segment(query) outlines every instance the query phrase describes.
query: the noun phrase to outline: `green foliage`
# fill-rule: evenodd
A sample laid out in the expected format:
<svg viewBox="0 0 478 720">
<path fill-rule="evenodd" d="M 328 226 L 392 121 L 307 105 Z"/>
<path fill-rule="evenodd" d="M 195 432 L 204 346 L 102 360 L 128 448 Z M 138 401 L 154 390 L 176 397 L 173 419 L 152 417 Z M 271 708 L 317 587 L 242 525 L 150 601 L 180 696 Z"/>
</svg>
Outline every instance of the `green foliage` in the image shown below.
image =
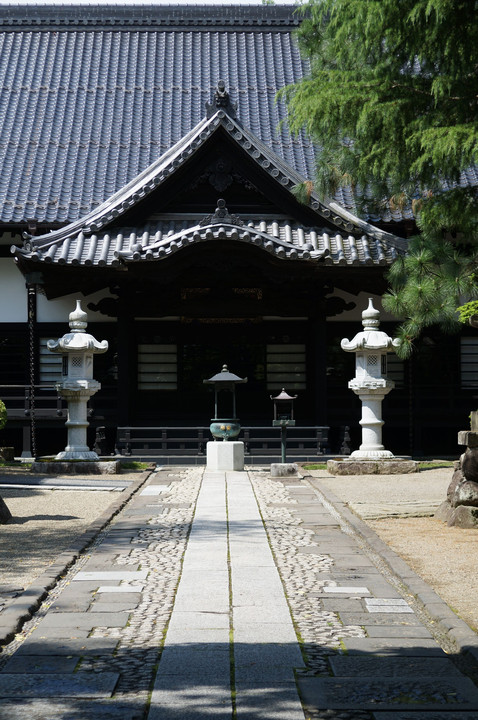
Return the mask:
<svg viewBox="0 0 478 720">
<path fill-rule="evenodd" d="M 478 315 L 478 300 L 474 300 L 467 303 L 457 308 L 459 321 L 461 323 L 468 323 L 470 319 L 477 315 Z"/>
<path fill-rule="evenodd" d="M 375 212 L 386 202 L 391 207 L 412 207 L 422 235 L 410 243 L 410 257 L 399 261 L 390 274 L 391 290 L 386 300 L 387 308 L 405 320 L 402 330 L 403 354 L 409 353 L 414 339 L 423 327 L 439 321 L 448 331 L 457 325 L 456 308 L 464 294 L 468 299 L 477 296 L 474 279 L 478 241 L 478 189 L 459 186 L 460 174 L 478 161 L 478 27 L 475 2 L 466 0 L 308 0 L 299 7 L 304 19 L 297 34 L 303 52 L 310 62 L 310 73 L 300 82 L 281 91 L 288 104 L 290 130 L 296 134 L 303 129 L 320 145 L 315 186 L 321 195 L 332 195 L 341 184 L 353 185 L 362 197 L 362 211 Z M 308 188 L 302 188 L 302 197 L 306 197 Z"/>
<path fill-rule="evenodd" d="M 7 420 L 7 411 L 4 403 L 0 398 L 0 430 L 4 428 L 6 424 Z"/>
</svg>

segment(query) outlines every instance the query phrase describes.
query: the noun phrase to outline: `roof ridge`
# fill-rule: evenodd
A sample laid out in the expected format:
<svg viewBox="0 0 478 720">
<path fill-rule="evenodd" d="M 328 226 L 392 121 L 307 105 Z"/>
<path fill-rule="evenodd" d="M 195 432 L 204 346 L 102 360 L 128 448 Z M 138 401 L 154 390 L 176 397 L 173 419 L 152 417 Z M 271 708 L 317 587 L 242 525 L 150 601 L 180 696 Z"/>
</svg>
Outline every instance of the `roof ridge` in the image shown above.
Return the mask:
<svg viewBox="0 0 478 720">
<path fill-rule="evenodd" d="M 2 6 L 0 26 L 13 29 L 19 27 L 23 30 L 30 25 L 35 29 L 54 26 L 58 29 L 73 30 L 79 27 L 91 26 L 96 27 L 123 27 L 126 31 L 133 26 L 144 30 L 155 29 L 159 26 L 184 27 L 190 26 L 198 30 L 210 31 L 212 29 L 246 27 L 249 32 L 262 32 L 264 27 L 272 26 L 289 30 L 291 26 L 297 26 L 300 21 L 297 15 L 295 5 L 245 5 L 240 3 L 224 5 L 147 5 L 139 3 L 125 6 L 118 5 L 94 4 L 75 5 L 66 3 L 61 5 L 29 4 L 27 5 L 10 5 Z"/>
</svg>

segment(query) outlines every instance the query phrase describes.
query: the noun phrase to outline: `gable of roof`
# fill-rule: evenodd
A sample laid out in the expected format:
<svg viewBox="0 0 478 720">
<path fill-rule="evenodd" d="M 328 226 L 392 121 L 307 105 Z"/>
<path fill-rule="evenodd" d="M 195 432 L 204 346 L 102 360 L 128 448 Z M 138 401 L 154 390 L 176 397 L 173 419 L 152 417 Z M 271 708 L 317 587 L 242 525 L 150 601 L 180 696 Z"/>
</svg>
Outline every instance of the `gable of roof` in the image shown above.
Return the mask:
<svg viewBox="0 0 478 720">
<path fill-rule="evenodd" d="M 184 164 L 189 163 L 195 154 L 218 133 L 226 134 L 231 143 L 246 153 L 251 164 L 256 165 L 278 185 L 292 195 L 295 187 L 304 181 L 304 177 L 299 174 L 246 127 L 230 114 L 230 109 L 221 106 L 216 94 L 216 111 L 203 119 L 184 137 L 124 187 L 115 193 L 97 208 L 78 220 L 42 236 L 31 238 L 31 244 L 37 246 L 59 242 L 80 232 L 90 234 L 110 225 L 120 223 L 123 216 L 150 194 L 157 192 L 170 177 L 179 171 Z M 365 222 L 350 213 L 344 212 L 339 206 L 320 199 L 316 194 L 312 193 L 309 206 L 317 216 L 317 224 L 325 223 L 334 228 L 352 233 L 367 233 L 376 237 L 388 239 L 392 243 L 405 248 L 404 241 Z"/>
<path fill-rule="evenodd" d="M 241 150 L 247 155 L 250 165 L 256 166 L 277 185 L 281 193 L 292 195 L 294 187 L 304 180 L 301 176 L 233 117 L 227 92 L 221 84 L 206 118 L 140 175 L 85 217 L 40 237 L 27 237 L 23 248 L 12 247 L 12 252 L 24 260 L 57 264 L 118 265 L 120 261 L 159 260 L 196 241 L 220 238 L 255 244 L 273 253 L 279 258 L 317 260 L 341 264 L 390 264 L 406 246 L 405 241 L 370 225 L 313 195 L 310 204 L 312 222 L 305 228 L 296 222 L 278 217 L 270 224 L 262 218 L 247 218 L 250 228 L 243 229 L 242 218 L 232 218 L 219 206 L 215 213 L 198 224 L 198 218 L 183 219 L 164 238 L 161 228 L 165 220 L 132 229 L 122 225 L 123 217 L 150 195 L 160 192 L 163 185 L 199 152 L 201 148 L 219 133 L 226 136 L 236 149 L 236 156 Z M 331 253 L 330 236 L 335 237 L 336 247 Z M 281 235 L 280 224 L 288 229 Z M 359 236 L 358 245 L 353 235 Z"/>
</svg>

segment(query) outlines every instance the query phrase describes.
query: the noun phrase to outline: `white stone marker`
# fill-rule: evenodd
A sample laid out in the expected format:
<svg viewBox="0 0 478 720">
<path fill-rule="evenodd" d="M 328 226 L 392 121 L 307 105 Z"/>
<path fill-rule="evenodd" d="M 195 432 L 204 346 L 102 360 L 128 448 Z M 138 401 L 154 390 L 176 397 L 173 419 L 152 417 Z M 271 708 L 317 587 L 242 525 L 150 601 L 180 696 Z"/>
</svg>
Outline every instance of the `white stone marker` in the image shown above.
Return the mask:
<svg viewBox="0 0 478 720">
<path fill-rule="evenodd" d="M 211 441 L 207 443 L 207 470 L 212 471 L 239 471 L 244 470 L 244 443 L 241 441 Z"/>
</svg>

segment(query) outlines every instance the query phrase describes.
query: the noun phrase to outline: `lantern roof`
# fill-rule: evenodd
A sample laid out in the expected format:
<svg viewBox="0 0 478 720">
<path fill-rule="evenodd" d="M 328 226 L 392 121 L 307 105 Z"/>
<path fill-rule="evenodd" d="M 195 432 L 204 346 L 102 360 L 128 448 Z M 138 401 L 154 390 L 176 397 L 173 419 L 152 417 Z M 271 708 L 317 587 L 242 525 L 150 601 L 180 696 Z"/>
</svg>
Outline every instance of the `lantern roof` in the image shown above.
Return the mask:
<svg viewBox="0 0 478 720">
<path fill-rule="evenodd" d="M 57 340 L 47 340 L 47 346 L 50 351 L 56 353 L 82 353 L 91 352 L 94 354 L 100 354 L 108 351 L 108 341 L 98 341 L 90 334 L 86 332 L 87 322 L 87 314 L 81 307 L 81 301 L 77 299 L 75 310 L 70 313 L 69 318 L 70 332 L 65 334 L 63 337 Z"/>
<path fill-rule="evenodd" d="M 289 401 L 297 399 L 297 395 L 293 396 L 291 396 L 286 392 L 284 388 L 282 388 L 281 392 L 275 397 L 271 396 L 271 399 L 275 401 Z"/>
<path fill-rule="evenodd" d="M 210 378 L 203 381 L 204 383 L 219 384 L 225 384 L 232 385 L 247 382 L 247 378 L 241 378 L 233 373 L 229 372 L 228 368 L 226 364 L 224 364 L 221 371 Z"/>
<path fill-rule="evenodd" d="M 365 350 L 392 352 L 399 344 L 399 340 L 390 338 L 385 332 L 378 329 L 380 324 L 380 313 L 373 305 L 372 298 L 369 298 L 369 304 L 362 314 L 362 323 L 364 330 L 360 332 L 350 341 L 346 339 L 341 339 L 341 347 L 344 351 L 353 352 Z"/>
</svg>

